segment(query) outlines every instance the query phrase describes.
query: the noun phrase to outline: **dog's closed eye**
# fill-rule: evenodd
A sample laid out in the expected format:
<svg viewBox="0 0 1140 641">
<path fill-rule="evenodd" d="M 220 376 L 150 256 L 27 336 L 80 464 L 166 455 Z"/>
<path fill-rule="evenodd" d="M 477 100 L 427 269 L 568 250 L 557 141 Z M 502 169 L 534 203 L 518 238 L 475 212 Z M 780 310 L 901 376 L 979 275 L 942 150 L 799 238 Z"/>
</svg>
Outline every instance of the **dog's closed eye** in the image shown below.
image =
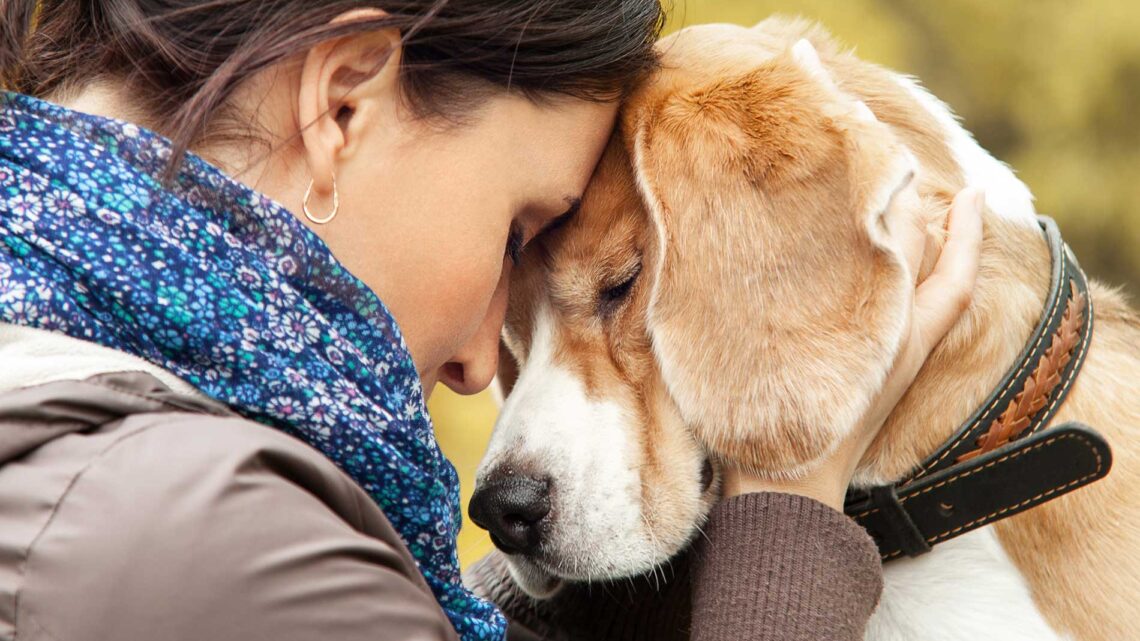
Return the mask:
<svg viewBox="0 0 1140 641">
<path fill-rule="evenodd" d="M 641 266 L 639 262 L 619 280 L 615 283 L 605 286 L 600 290 L 598 298 L 598 314 L 604 318 L 609 317 L 627 300 L 641 271 Z"/>
</svg>

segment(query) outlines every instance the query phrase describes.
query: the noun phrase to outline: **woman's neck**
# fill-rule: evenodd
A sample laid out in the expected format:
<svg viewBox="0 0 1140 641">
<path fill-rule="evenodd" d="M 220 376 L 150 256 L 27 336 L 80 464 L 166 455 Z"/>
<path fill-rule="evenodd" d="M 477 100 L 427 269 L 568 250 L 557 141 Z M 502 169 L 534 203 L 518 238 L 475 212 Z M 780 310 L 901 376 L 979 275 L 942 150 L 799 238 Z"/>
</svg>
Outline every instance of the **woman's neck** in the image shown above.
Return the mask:
<svg viewBox="0 0 1140 641">
<path fill-rule="evenodd" d="M 68 109 L 87 114 L 130 122 L 149 129 L 155 129 L 153 119 L 137 101 L 129 98 L 131 92 L 125 89 L 127 83 L 100 79 L 95 79 L 80 87 L 74 86 L 65 87 L 43 98 L 49 101 L 58 104 Z"/>
<path fill-rule="evenodd" d="M 270 142 L 281 138 L 271 123 L 251 122 L 239 127 L 235 124 L 225 126 L 228 135 L 222 135 L 218 126 L 207 132 L 191 145 L 190 151 L 203 158 L 232 177 L 280 202 L 284 200 L 282 193 L 291 191 L 293 170 L 284 149 L 285 145 Z M 161 119 L 151 114 L 137 98 L 138 92 L 130 88 L 126 80 L 99 78 L 79 87 L 68 87 L 44 98 L 49 101 L 77 112 L 129 122 L 167 136 L 171 133 L 162 126 Z M 234 100 L 235 104 L 245 103 L 241 96 L 255 89 L 253 81 L 247 90 L 238 92 Z M 274 99 L 271 95 L 261 95 L 262 101 Z M 233 113 L 245 113 L 239 106 Z"/>
</svg>

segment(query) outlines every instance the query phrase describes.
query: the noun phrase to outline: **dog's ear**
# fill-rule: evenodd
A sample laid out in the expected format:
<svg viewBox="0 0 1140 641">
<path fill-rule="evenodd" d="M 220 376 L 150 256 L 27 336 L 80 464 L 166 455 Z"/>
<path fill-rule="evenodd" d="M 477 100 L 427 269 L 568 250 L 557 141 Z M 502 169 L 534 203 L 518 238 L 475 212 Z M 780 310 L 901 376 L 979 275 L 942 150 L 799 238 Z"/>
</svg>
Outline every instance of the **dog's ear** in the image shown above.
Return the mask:
<svg viewBox="0 0 1140 641">
<path fill-rule="evenodd" d="M 652 83 L 632 100 L 622 119 L 623 132 L 658 241 L 646 258 L 653 280 L 647 319 L 665 384 L 697 437 L 712 454 L 773 476 L 795 474 L 827 454 L 856 425 L 888 372 L 905 331 L 914 280 L 889 230 L 888 206 L 906 181 L 912 158 L 891 141 L 890 133 L 862 103 L 843 96 L 813 47 L 805 40 L 763 65 L 739 76 L 682 87 Z"/>
</svg>

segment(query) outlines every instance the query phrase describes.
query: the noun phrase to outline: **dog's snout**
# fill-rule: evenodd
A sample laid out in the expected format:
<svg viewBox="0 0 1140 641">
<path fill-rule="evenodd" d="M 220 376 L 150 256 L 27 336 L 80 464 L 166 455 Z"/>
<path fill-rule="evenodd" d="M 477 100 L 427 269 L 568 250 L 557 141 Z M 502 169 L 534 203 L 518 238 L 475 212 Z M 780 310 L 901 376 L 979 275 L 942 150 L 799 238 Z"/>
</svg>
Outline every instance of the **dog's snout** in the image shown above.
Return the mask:
<svg viewBox="0 0 1140 641">
<path fill-rule="evenodd" d="M 511 475 L 487 481 L 478 487 L 470 503 L 469 516 L 474 523 L 488 531 L 494 544 L 506 554 L 530 553 L 540 545 L 542 537 L 542 524 L 550 511 L 549 485 L 547 481 L 520 475 Z"/>
</svg>

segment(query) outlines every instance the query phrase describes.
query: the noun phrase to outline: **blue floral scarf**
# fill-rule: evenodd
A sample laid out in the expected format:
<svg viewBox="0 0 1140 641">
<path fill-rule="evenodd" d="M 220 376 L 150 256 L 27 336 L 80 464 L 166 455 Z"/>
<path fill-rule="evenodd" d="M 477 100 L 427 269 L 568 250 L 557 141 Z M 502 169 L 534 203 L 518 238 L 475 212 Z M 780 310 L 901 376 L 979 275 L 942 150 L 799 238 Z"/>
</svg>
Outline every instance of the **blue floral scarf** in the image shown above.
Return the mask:
<svg viewBox="0 0 1140 641">
<path fill-rule="evenodd" d="M 283 207 L 229 177 L 200 158 L 189 153 L 172 187 L 160 183 L 170 152 L 169 140 L 129 123 L 81 114 L 21 94 L 0 93 L 0 321 L 55 331 L 133 354 L 168 370 L 247 417 L 289 433 L 324 453 L 371 495 L 401 535 L 434 593 L 464 641 L 504 638 L 505 620 L 493 606 L 469 593 L 461 584 L 455 540 L 461 522 L 456 471 L 437 447 L 417 373 L 395 321 L 379 298 L 340 264 L 323 243 Z"/>
</svg>

